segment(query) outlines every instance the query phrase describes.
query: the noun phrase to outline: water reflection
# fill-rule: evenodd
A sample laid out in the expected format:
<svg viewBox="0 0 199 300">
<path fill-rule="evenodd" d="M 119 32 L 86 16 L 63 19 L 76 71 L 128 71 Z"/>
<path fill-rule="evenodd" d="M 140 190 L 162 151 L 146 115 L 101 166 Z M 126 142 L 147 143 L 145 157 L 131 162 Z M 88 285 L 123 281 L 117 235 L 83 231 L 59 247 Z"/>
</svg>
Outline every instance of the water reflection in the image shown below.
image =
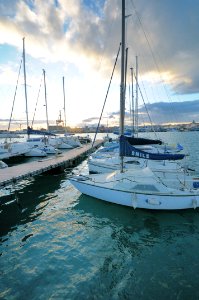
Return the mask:
<svg viewBox="0 0 199 300">
<path fill-rule="evenodd" d="M 78 198 L 77 204 L 72 208 L 81 214 L 81 221 L 83 216 L 87 215 L 98 224 L 110 226 L 115 229 L 116 227 L 119 231 L 122 229 L 124 234 L 131 235 L 135 233 L 137 234 L 141 232 L 147 235 L 148 238 L 152 237 L 154 241 L 164 239 L 168 237 L 168 243 L 173 241 L 178 235 L 189 236 L 190 234 L 198 234 L 199 218 L 198 210 L 172 211 L 159 211 L 136 209 L 106 202 L 81 194 Z M 113 234 L 117 235 L 117 231 Z"/>
<path fill-rule="evenodd" d="M 49 200 L 56 196 L 53 194 L 60 186 L 61 180 L 63 179 L 63 175 L 58 176 L 46 175 L 42 175 L 37 177 L 33 180 L 28 181 L 25 185 L 21 186 L 20 188 L 12 189 L 10 194 L 1 198 L 0 224 L 0 236 L 6 235 L 10 230 L 14 230 L 16 226 L 20 224 L 25 224 L 34 221 L 42 212 L 43 208 L 47 205 Z"/>
<path fill-rule="evenodd" d="M 169 212 L 146 211 L 142 210 L 135 210 L 117 205 L 104 202 L 87 196 L 81 195 L 79 198 L 79 203 L 73 208 L 79 212 L 82 220 L 86 217 L 87 221 L 84 225 L 86 228 L 96 227 L 98 237 L 95 246 L 97 263 L 95 276 L 86 283 L 88 292 L 97 293 L 100 288 L 101 299 L 108 299 L 107 294 L 109 290 L 109 298 L 118 299 L 132 299 L 132 297 L 139 299 L 157 299 L 162 298 L 162 293 L 166 298 L 173 299 L 185 299 L 190 294 L 194 293 L 195 300 L 199 295 L 197 288 L 197 284 L 199 277 L 197 270 L 199 263 L 197 256 L 197 250 L 199 246 L 199 216 L 197 211 Z M 81 283 L 81 288 L 85 289 L 85 283 Z"/>
<path fill-rule="evenodd" d="M 2 280 L 0 284 L 0 298 L 11 299 L 70 299 L 174 299 L 192 299 L 187 295 L 194 295 L 195 299 L 199 298 L 198 286 L 199 276 L 198 272 L 199 264 L 198 256 L 199 238 L 199 218 L 198 211 L 164 212 L 141 210 L 108 203 L 81 194 L 62 176 L 41 176 L 21 190 L 19 194 L 19 202 L 25 211 L 21 212 L 14 199 L 7 199 L 10 203 L 4 203 L 3 208 L 5 227 L 2 231 L 1 260 Z"/>
</svg>

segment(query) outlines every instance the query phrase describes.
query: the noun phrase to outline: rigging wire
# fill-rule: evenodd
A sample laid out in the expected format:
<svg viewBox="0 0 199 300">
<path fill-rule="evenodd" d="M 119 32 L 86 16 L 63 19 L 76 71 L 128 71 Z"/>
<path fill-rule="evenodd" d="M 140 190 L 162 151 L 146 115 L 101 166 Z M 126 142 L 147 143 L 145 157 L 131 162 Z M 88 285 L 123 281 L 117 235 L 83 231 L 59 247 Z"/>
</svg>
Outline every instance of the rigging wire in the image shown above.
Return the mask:
<svg viewBox="0 0 199 300">
<path fill-rule="evenodd" d="M 100 117 L 98 123 L 94 138 L 92 144 L 92 148 L 93 148 L 96 138 L 99 128 L 100 124 L 104 109 L 108 95 L 109 91 L 113 76 L 117 62 L 121 46 L 121 42 L 119 46 L 119 47 L 115 61 L 111 76 L 108 87 L 104 102 Z"/>
<path fill-rule="evenodd" d="M 152 120 L 148 111 L 144 98 L 139 84 L 138 82 L 138 88 L 144 104 L 146 111 L 152 127 L 152 129 L 156 137 L 157 138 L 158 138 L 157 133 L 156 133 L 154 128 L 153 125 Z M 134 73 L 135 80 L 137 81 L 136 75 Z"/>
<path fill-rule="evenodd" d="M 166 86 L 163 78 L 161 74 L 161 72 L 154 54 L 151 44 L 141 21 L 141 19 L 135 5 L 133 0 L 130 0 L 131 4 L 133 8 L 138 21 L 141 29 L 142 29 L 143 33 L 149 48 L 151 54 L 156 68 L 158 72 L 160 79 L 160 83 L 161 83 L 166 95 L 171 106 L 170 105 L 171 110 L 176 122 L 178 122 L 178 120 L 175 109 L 174 109 L 172 100 L 168 90 Z M 182 139 L 185 140 L 184 136 L 183 135 Z"/>
<path fill-rule="evenodd" d="M 23 59 L 21 58 L 19 70 L 18 74 L 17 81 L 15 89 L 14 97 L 12 106 L 10 118 L 9 120 L 8 131 L 10 130 L 12 116 L 15 102 L 17 90 L 18 88 L 18 84 L 21 70 L 22 64 Z"/>
<path fill-rule="evenodd" d="M 41 87 L 42 82 L 43 80 L 43 76 L 41 76 L 40 84 L 38 93 L 36 103 L 34 112 L 31 126 L 33 128 L 34 121 L 35 117 L 36 109 L 37 111 L 37 106 L 39 98 Z"/>
<path fill-rule="evenodd" d="M 161 72 L 156 59 L 150 42 L 148 37 L 147 36 L 146 32 L 141 21 L 141 19 L 137 11 L 133 0 L 130 0 L 133 8 L 134 10 L 139 23 L 142 30 L 147 43 L 150 51 L 156 68 L 160 77 L 161 81 L 162 84 L 167 97 L 171 105 L 171 109 L 174 116 L 175 116 L 176 122 L 177 120 L 176 114 L 175 112 L 172 105 L 172 100 L 167 89 L 165 85 L 164 80 L 161 74 Z"/>
</svg>

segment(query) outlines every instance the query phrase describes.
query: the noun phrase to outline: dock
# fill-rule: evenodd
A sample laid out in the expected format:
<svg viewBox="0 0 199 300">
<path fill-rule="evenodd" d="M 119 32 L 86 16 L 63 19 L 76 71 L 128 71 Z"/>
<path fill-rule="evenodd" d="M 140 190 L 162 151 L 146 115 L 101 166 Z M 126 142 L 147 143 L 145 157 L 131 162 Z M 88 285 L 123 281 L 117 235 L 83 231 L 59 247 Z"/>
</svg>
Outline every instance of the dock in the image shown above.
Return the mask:
<svg viewBox="0 0 199 300">
<path fill-rule="evenodd" d="M 89 154 L 94 151 L 98 148 L 103 144 L 103 140 L 97 140 L 92 149 L 92 144 L 85 144 L 80 147 L 69 150 L 57 155 L 50 156 L 43 159 L 39 159 L 35 161 L 30 162 L 2 169 L 0 169 L 0 189 L 10 184 L 14 184 L 21 180 L 30 178 L 30 177 L 42 174 L 43 173 L 52 171 L 56 169 L 60 169 L 63 170 L 67 168 L 73 167 L 79 163 L 84 158 Z"/>
</svg>

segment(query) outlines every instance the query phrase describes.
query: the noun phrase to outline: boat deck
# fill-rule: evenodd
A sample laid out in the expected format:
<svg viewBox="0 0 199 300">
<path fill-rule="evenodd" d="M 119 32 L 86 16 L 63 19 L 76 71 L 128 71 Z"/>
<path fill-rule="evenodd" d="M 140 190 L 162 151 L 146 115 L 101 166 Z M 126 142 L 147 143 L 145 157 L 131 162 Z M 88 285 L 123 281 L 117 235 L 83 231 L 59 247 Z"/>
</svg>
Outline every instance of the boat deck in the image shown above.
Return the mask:
<svg viewBox="0 0 199 300">
<path fill-rule="evenodd" d="M 73 166 L 79 162 L 84 157 L 88 154 L 95 150 L 102 145 L 103 141 L 101 140 L 97 140 L 92 149 L 92 144 L 86 144 L 81 146 L 83 147 L 76 148 L 66 151 L 61 154 L 30 162 L 14 166 L 2 169 L 0 169 L 0 188 L 4 187 L 9 184 L 18 182 L 19 181 L 33 176 L 38 175 L 51 170 L 58 168 L 64 169 Z"/>
</svg>

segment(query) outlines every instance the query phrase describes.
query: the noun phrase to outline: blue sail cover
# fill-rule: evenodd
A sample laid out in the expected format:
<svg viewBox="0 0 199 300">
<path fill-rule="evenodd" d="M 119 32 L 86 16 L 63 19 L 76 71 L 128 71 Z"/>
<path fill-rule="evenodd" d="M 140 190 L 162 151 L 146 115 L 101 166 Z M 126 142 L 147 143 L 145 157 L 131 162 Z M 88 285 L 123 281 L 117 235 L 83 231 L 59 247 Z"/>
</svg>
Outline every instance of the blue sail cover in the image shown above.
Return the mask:
<svg viewBox="0 0 199 300">
<path fill-rule="evenodd" d="M 39 135 L 43 135 L 54 136 L 56 135 L 48 131 L 35 130 L 29 127 L 28 126 L 27 133 L 28 135 L 32 134 Z"/>
<path fill-rule="evenodd" d="M 128 142 L 127 138 L 123 135 L 121 135 L 120 138 L 120 156 L 135 157 L 154 160 L 179 160 L 183 159 L 185 155 L 183 154 L 176 154 L 158 153 L 150 153 L 136 148 Z"/>
<path fill-rule="evenodd" d="M 133 134 L 133 132 L 129 130 L 126 130 L 124 133 L 125 136 L 132 136 Z M 113 134 L 118 135 L 120 134 L 119 130 L 117 130 L 113 132 Z"/>
<path fill-rule="evenodd" d="M 135 137 L 133 136 L 132 132 L 125 131 L 124 134 L 125 137 L 126 135 L 128 142 L 132 145 L 148 145 L 157 144 L 161 145 L 162 143 L 162 141 L 160 140 L 149 139 L 145 138 Z M 115 131 L 112 133 L 119 135 L 119 131 Z"/>
<path fill-rule="evenodd" d="M 129 137 L 127 135 L 127 141 L 132 145 L 150 145 L 157 144 L 161 145 L 162 143 L 162 141 L 161 140 L 157 140 L 144 138 L 136 137 L 131 137 L 133 136 Z M 124 135 L 126 136 L 125 133 Z"/>
</svg>

